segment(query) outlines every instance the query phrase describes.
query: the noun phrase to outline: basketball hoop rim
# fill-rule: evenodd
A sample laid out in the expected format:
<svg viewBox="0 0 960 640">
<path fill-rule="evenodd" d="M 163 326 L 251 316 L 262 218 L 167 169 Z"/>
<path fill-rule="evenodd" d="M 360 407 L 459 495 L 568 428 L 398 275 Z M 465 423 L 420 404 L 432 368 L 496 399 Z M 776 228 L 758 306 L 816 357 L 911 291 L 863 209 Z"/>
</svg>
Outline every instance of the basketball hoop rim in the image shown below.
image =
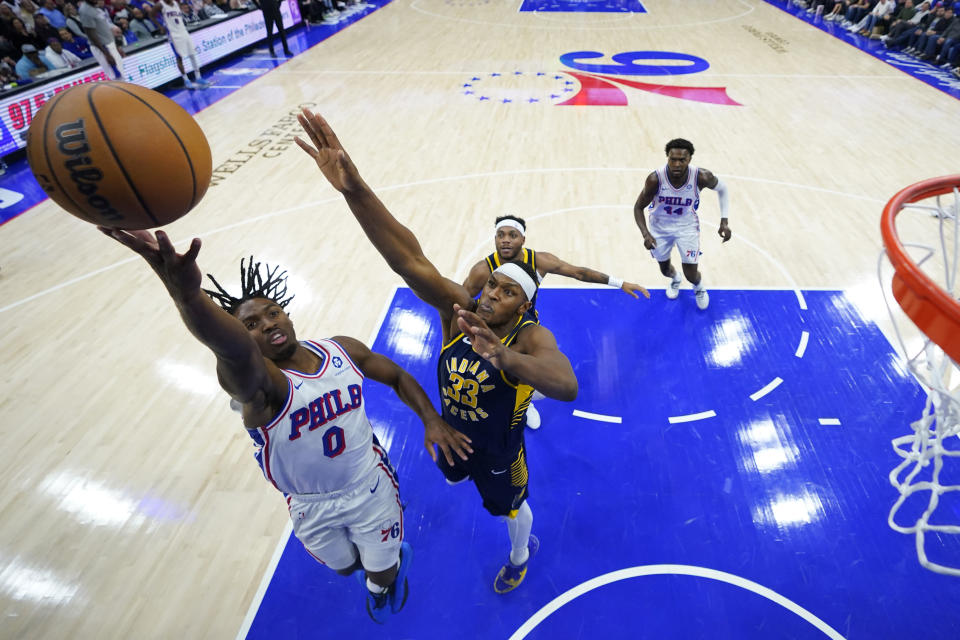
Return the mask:
<svg viewBox="0 0 960 640">
<path fill-rule="evenodd" d="M 903 188 L 890 199 L 884 208 L 881 220 L 882 239 L 889 259 L 895 271 L 893 286 L 894 295 L 903 310 L 920 329 L 955 361 L 960 361 L 960 304 L 923 272 L 907 253 L 896 230 L 896 217 L 906 204 L 948 193 L 960 186 L 960 174 L 925 179 Z"/>
</svg>

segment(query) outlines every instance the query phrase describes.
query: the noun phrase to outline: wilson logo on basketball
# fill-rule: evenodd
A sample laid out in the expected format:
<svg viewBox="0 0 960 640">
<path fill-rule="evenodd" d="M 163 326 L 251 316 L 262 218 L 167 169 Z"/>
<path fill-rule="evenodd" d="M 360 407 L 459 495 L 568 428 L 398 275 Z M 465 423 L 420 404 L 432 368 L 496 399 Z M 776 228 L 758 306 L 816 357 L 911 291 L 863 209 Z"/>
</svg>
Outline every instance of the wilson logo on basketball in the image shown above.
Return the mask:
<svg viewBox="0 0 960 640">
<path fill-rule="evenodd" d="M 93 167 L 89 155 L 90 147 L 88 143 L 83 118 L 72 122 L 64 123 L 56 128 L 55 134 L 58 150 L 65 156 L 69 156 L 64 165 L 70 172 L 69 177 L 74 182 L 77 191 L 86 197 L 87 203 L 106 219 L 112 221 L 118 221 L 123 220 L 123 216 L 117 211 L 103 195 L 97 193 L 98 189 L 98 184 L 103 178 L 103 173 L 100 169 Z"/>
</svg>

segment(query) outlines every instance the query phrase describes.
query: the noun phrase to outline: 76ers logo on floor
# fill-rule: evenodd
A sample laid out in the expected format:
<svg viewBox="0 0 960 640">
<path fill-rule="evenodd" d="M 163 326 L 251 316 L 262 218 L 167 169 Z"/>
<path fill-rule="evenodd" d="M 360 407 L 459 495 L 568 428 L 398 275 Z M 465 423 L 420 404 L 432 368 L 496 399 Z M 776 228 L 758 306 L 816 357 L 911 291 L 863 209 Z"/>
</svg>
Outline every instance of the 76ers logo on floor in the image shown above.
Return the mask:
<svg viewBox="0 0 960 640">
<path fill-rule="evenodd" d="M 623 86 L 690 101 L 723 105 L 742 106 L 727 95 L 725 87 L 697 87 L 646 83 L 626 79 L 620 76 L 665 76 L 694 74 L 708 69 L 710 64 L 702 58 L 685 53 L 662 51 L 633 51 L 614 54 L 611 58 L 613 63 L 588 63 L 583 61 L 604 58 L 604 53 L 593 51 L 579 51 L 563 54 L 560 58 L 561 63 L 577 71 L 568 73 L 580 81 L 581 91 L 559 105 L 596 105 L 611 106 L 628 104 L 627 97 L 620 87 Z"/>
<path fill-rule="evenodd" d="M 624 88 L 635 89 L 673 98 L 716 105 L 742 106 L 727 95 L 725 87 L 707 87 L 664 84 L 660 79 L 654 83 L 642 82 L 635 78 L 644 76 L 659 77 L 700 73 L 711 66 L 705 59 L 686 53 L 663 51 L 632 51 L 617 53 L 605 61 L 605 54 L 597 51 L 578 51 L 563 54 L 559 61 L 571 70 L 555 72 L 529 71 L 498 72 L 474 75 L 461 85 L 461 94 L 467 98 L 491 104 L 552 104 L 560 106 L 624 106 L 629 104 Z"/>
</svg>

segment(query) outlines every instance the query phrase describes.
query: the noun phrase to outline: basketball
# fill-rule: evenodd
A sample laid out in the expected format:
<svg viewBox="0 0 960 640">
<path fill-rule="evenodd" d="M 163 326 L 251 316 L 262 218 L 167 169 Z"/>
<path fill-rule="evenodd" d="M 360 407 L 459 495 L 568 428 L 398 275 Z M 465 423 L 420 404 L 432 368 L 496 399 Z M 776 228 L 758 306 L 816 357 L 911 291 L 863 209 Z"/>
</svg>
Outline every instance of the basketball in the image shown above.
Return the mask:
<svg viewBox="0 0 960 640">
<path fill-rule="evenodd" d="M 205 135 L 190 114 L 166 96 L 138 85 L 113 81 L 79 85 L 58 94 L 38 111 L 28 131 L 26 151 L 28 163 L 39 184 L 50 198 L 71 214 L 94 224 L 125 229 L 145 229 L 163 226 L 183 216 L 199 203 L 208 188 L 212 171 L 211 153 Z"/>
</svg>

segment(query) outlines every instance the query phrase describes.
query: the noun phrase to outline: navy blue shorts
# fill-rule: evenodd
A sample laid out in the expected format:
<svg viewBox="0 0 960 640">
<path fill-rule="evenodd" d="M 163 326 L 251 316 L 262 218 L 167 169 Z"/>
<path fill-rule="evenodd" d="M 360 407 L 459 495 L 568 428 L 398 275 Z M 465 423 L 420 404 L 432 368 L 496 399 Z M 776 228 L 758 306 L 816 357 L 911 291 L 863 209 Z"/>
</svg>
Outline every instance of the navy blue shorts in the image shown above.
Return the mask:
<svg viewBox="0 0 960 640">
<path fill-rule="evenodd" d="M 449 465 L 442 454 L 438 456 L 438 466 L 449 482 L 458 482 L 469 476 L 478 490 L 483 501 L 483 505 L 493 516 L 508 516 L 513 514 L 529 496 L 528 489 L 528 471 L 525 450 L 522 442 L 517 449 L 506 453 L 491 453 L 477 450 L 464 461 L 454 455 L 454 466 Z"/>
</svg>

